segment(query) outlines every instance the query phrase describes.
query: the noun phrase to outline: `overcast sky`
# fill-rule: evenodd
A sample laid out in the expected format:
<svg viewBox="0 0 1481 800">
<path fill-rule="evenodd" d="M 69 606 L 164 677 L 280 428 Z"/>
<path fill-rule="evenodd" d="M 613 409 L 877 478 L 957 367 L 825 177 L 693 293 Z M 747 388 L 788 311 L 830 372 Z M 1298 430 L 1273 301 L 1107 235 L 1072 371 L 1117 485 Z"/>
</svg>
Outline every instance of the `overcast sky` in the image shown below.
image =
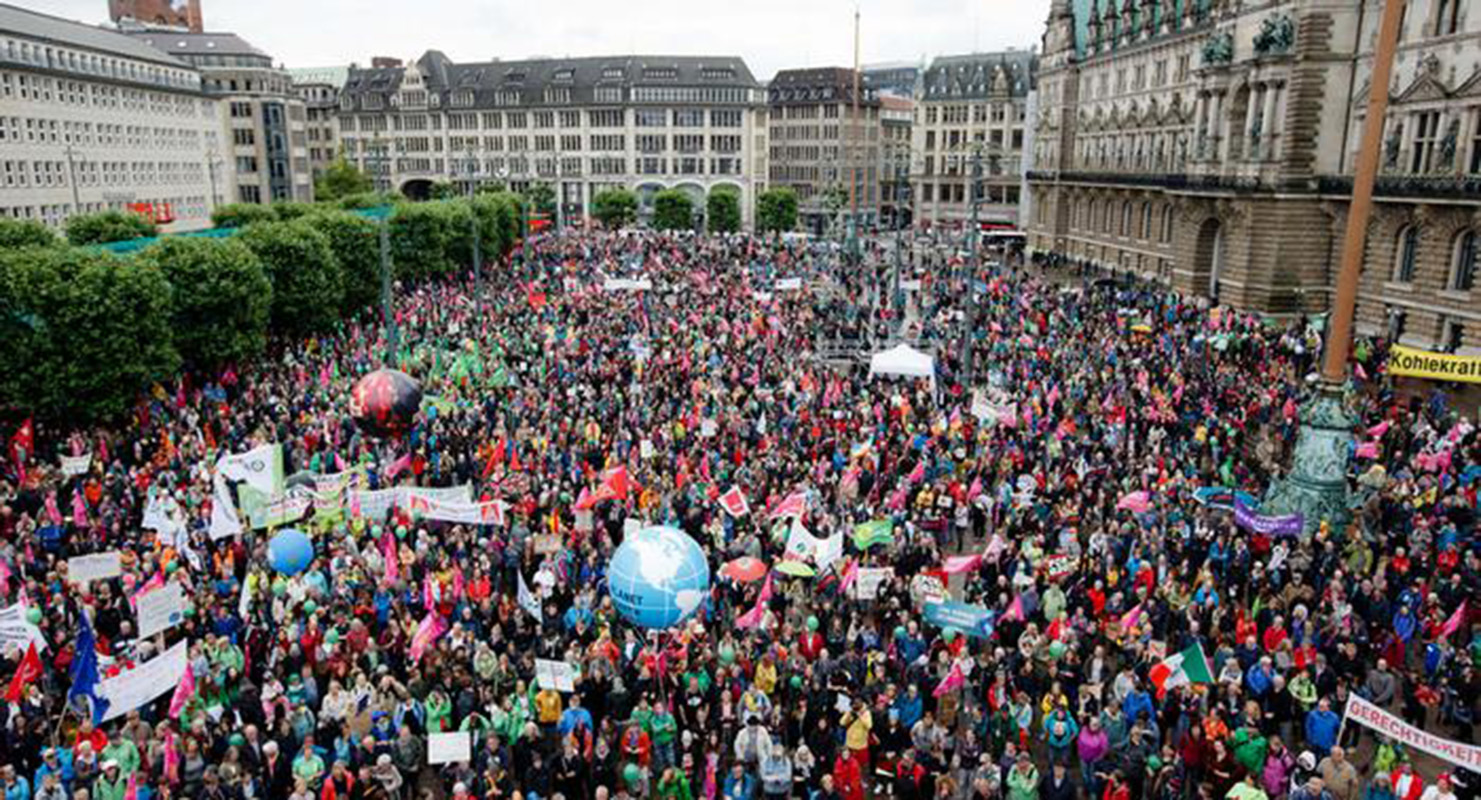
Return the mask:
<svg viewBox="0 0 1481 800">
<path fill-rule="evenodd" d="M 367 63 L 372 55 L 411 57 L 437 47 L 457 62 L 535 56 L 645 54 L 742 56 L 759 79 L 769 79 L 778 69 L 807 66 L 849 66 L 852 62 L 852 0 L 559 0 L 555 2 L 514 2 L 504 0 L 202 0 L 206 30 L 235 32 L 291 68 Z M 861 54 L 864 63 L 903 60 L 914 62 L 933 55 L 1032 46 L 1039 42 L 1049 0 L 862 0 Z M 89 23 L 107 22 L 107 0 L 5 0 L 18 5 Z"/>
</svg>

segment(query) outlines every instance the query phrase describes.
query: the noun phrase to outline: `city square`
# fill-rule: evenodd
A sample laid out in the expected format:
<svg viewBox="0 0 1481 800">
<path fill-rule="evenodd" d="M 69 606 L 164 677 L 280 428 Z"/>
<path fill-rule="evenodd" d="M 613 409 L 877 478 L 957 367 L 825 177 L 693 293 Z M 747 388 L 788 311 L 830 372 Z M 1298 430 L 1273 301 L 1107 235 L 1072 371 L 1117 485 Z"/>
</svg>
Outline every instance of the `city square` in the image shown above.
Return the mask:
<svg viewBox="0 0 1481 800">
<path fill-rule="evenodd" d="M 522 29 L 456 0 L 428 0 L 471 13 L 414 31 L 367 18 L 333 31 L 269 23 L 271 13 L 195 0 L 64 0 L 0 5 L 0 673 L 0 788 L 6 800 L 585 798 L 1099 800 L 1473 800 L 1481 788 L 1478 492 L 1481 488 L 1481 303 L 1473 296 L 1481 206 L 1481 7 L 1473 0 L 1045 1 L 1008 11 L 964 2 L 795 8 L 797 31 L 773 35 L 756 10 L 694 6 L 692 26 L 640 3 Z M 524 55 L 569 40 L 573 56 Z"/>
</svg>

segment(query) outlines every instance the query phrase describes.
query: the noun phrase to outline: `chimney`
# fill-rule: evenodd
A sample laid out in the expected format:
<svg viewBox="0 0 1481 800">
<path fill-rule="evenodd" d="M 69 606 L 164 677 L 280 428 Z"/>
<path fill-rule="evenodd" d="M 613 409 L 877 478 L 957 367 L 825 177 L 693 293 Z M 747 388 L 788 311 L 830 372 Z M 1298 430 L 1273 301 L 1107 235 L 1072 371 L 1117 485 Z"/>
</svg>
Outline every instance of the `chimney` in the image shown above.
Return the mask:
<svg viewBox="0 0 1481 800">
<path fill-rule="evenodd" d="M 203 33 L 203 18 L 201 6 L 201 0 L 188 0 L 186 15 L 188 29 L 194 33 Z"/>
<path fill-rule="evenodd" d="M 398 68 L 404 65 L 400 58 L 381 56 L 372 57 L 371 66 L 376 69 L 387 68 Z"/>
</svg>

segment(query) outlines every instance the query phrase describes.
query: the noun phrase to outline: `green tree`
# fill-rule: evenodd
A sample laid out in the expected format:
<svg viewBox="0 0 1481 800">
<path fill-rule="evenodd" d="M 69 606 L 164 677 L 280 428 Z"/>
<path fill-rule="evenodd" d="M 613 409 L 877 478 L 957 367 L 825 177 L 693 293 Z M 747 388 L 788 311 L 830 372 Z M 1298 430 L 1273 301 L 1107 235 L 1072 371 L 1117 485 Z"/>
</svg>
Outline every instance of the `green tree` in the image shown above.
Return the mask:
<svg viewBox="0 0 1481 800">
<path fill-rule="evenodd" d="M 270 207 L 277 220 L 286 221 L 297 219 L 316 212 L 321 208 L 315 204 L 298 201 L 291 201 L 286 200 L 274 202 Z"/>
<path fill-rule="evenodd" d="M 707 218 L 708 230 L 712 233 L 730 233 L 741 229 L 741 216 L 740 193 L 733 187 L 723 185 L 713 188 L 707 198 Z"/>
<path fill-rule="evenodd" d="M 395 273 L 399 278 L 420 279 L 446 274 L 450 267 L 448 256 L 455 246 L 456 233 L 452 228 L 452 218 L 443 203 L 405 203 L 396 207 L 389 221 L 390 244 Z"/>
<path fill-rule="evenodd" d="M 80 246 L 126 241 L 155 236 L 157 232 L 156 225 L 140 215 L 114 210 L 109 210 L 93 214 L 75 215 L 66 221 L 66 232 L 69 243 Z"/>
<path fill-rule="evenodd" d="M 365 192 L 342 196 L 335 202 L 339 208 L 347 210 L 358 210 L 394 204 L 405 199 L 398 194 L 386 192 Z"/>
<path fill-rule="evenodd" d="M 341 307 L 345 314 L 352 315 L 377 302 L 381 289 L 381 267 L 379 247 L 379 223 L 346 211 L 322 210 L 302 219 L 326 236 L 339 263 L 344 280 L 344 295 Z"/>
<path fill-rule="evenodd" d="M 329 164 L 315 182 L 315 199 L 324 202 L 332 202 L 348 196 L 372 192 L 375 184 L 371 178 L 341 156 Z"/>
<path fill-rule="evenodd" d="M 344 289 L 343 275 L 328 238 L 303 219 L 289 222 L 263 222 L 248 226 L 238 238 L 260 258 L 272 285 L 271 327 L 274 332 L 297 336 L 312 334 L 332 328 L 339 319 Z"/>
<path fill-rule="evenodd" d="M 52 246 L 59 243 L 58 237 L 41 222 L 33 220 L 18 220 L 0 217 L 0 249 L 18 248 L 32 246 Z"/>
<path fill-rule="evenodd" d="M 797 225 L 798 199 L 794 190 L 783 186 L 765 191 L 758 197 L 757 208 L 756 227 L 763 232 L 784 232 L 793 230 Z"/>
<path fill-rule="evenodd" d="M 15 407 L 49 421 L 75 425 L 117 418 L 153 382 L 167 378 L 178 369 L 180 358 L 173 345 L 170 320 L 171 286 L 155 265 L 82 249 L 33 247 L 0 251 L 0 308 L 8 311 L 0 320 L 0 406 Z"/>
<path fill-rule="evenodd" d="M 556 212 L 556 197 L 554 189 L 547 183 L 541 182 L 532 183 L 522 194 L 524 202 L 528 205 L 531 215 L 542 215 L 554 223 Z"/>
<path fill-rule="evenodd" d="M 258 204 L 246 203 L 232 203 L 218 206 L 212 211 L 212 221 L 214 226 L 218 228 L 243 228 L 255 223 L 277 220 L 277 215 L 271 207 Z"/>
<path fill-rule="evenodd" d="M 654 197 L 653 227 L 662 230 L 678 230 L 689 229 L 693 224 L 692 216 L 693 205 L 688 193 L 675 189 L 667 189 L 657 193 Z"/>
<path fill-rule="evenodd" d="M 428 200 L 446 200 L 454 198 L 458 196 L 457 190 L 451 182 L 446 180 L 432 182 L 428 195 Z"/>
<path fill-rule="evenodd" d="M 478 216 L 484 261 L 495 261 L 508 253 L 518 235 L 518 211 L 517 198 L 507 193 L 476 194 L 468 203 L 473 212 Z"/>
<path fill-rule="evenodd" d="M 243 243 L 232 238 L 195 238 L 171 237 L 149 247 L 137 256 L 135 262 L 153 264 L 173 286 L 170 321 L 176 347 L 188 366 L 201 369 L 213 369 L 227 363 L 244 361 L 260 354 L 265 349 L 273 288 L 258 256 Z"/>
<path fill-rule="evenodd" d="M 598 193 L 592 198 L 593 214 L 607 229 L 619 229 L 630 225 L 637 219 L 638 199 L 633 191 L 621 188 L 613 188 Z"/>
</svg>

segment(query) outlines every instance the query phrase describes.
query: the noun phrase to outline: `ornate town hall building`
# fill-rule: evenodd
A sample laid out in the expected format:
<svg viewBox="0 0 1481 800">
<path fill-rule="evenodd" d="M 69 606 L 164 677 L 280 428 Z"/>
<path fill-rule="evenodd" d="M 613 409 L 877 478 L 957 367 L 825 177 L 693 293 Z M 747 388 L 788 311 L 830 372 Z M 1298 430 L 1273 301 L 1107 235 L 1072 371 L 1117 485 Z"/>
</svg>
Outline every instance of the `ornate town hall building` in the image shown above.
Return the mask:
<svg viewBox="0 0 1481 800">
<path fill-rule="evenodd" d="M 1366 101 L 1381 0 L 1072 0 L 1053 0 L 1040 63 L 1039 106 L 1028 230 L 1031 249 L 1132 272 L 1242 308 L 1278 313 L 1324 310 L 1332 292 Z M 1409 0 L 1402 25 L 1374 212 L 1369 231 L 1358 315 L 1359 332 L 1387 331 L 1407 343 L 1440 349 L 1481 351 L 1481 290 L 1476 289 L 1481 229 L 1481 8 L 1474 0 Z"/>
</svg>

